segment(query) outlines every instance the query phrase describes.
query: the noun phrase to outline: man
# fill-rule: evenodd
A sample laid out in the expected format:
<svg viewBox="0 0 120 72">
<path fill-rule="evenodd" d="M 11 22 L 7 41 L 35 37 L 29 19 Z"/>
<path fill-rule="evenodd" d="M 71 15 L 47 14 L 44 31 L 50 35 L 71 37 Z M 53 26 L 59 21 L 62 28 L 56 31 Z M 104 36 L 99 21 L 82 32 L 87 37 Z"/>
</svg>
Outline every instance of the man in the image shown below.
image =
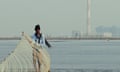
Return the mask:
<svg viewBox="0 0 120 72">
<path fill-rule="evenodd" d="M 47 40 L 41 32 L 40 29 L 40 25 L 39 24 L 35 26 L 35 32 L 33 36 L 32 35 L 32 39 L 33 39 L 35 43 L 42 45 L 40 46 L 46 46 L 44 45 L 48 46 L 49 49 L 51 46 L 48 42 Z M 41 57 L 37 49 L 33 49 L 33 62 L 36 72 L 40 72 L 40 68 L 41 64 L 40 59 Z"/>
</svg>

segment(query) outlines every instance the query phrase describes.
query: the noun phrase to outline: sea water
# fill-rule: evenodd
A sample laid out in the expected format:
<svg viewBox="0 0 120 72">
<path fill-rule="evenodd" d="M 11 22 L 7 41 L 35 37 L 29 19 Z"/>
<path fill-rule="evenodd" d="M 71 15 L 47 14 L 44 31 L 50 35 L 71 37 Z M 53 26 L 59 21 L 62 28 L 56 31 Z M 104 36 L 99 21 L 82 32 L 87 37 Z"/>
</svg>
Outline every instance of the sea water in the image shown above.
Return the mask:
<svg viewBox="0 0 120 72">
<path fill-rule="evenodd" d="M 52 72 L 120 72 L 120 41 L 118 40 L 112 40 L 108 41 L 104 40 L 60 40 L 58 41 L 48 41 L 51 43 L 52 47 L 53 48 L 47 48 L 47 50 L 49 53 L 51 57 L 51 68 Z M 0 61 L 1 61 L 11 53 L 15 48 L 19 41 L 17 40 L 1 40 L 0 43 Z"/>
</svg>

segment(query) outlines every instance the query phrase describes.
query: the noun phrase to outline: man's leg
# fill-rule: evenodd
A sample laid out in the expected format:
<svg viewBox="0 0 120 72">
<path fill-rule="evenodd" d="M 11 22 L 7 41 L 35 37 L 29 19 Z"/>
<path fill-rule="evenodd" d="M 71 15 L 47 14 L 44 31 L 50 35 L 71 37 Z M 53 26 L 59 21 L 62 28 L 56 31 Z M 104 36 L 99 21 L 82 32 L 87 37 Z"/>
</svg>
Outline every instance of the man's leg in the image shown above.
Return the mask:
<svg viewBox="0 0 120 72">
<path fill-rule="evenodd" d="M 35 70 L 35 72 L 38 72 L 37 64 L 36 63 L 37 59 L 37 55 L 35 49 L 33 49 L 33 62 Z"/>
<path fill-rule="evenodd" d="M 38 62 L 38 71 L 41 72 L 40 68 L 41 70 L 41 64 L 42 60 L 41 62 L 42 56 L 40 52 L 37 52 Z"/>
<path fill-rule="evenodd" d="M 38 59 L 38 72 L 42 72 L 40 70 L 41 65 Z"/>
</svg>

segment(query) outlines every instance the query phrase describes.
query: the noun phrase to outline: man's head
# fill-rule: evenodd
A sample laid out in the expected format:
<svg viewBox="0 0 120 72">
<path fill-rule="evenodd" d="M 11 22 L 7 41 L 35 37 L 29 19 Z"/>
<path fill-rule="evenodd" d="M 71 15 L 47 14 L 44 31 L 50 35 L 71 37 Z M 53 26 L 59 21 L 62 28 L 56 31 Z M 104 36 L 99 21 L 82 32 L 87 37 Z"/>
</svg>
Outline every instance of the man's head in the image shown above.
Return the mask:
<svg viewBox="0 0 120 72">
<path fill-rule="evenodd" d="M 35 31 L 36 33 L 40 33 L 40 25 L 38 24 L 36 25 L 35 26 Z"/>
</svg>

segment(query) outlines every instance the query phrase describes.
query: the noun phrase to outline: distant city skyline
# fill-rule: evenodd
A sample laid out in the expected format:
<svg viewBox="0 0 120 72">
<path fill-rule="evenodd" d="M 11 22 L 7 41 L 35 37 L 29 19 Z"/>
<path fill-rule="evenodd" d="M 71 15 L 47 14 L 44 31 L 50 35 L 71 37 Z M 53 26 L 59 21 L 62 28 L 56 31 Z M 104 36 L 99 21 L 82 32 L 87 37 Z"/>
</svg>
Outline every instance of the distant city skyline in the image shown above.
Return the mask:
<svg viewBox="0 0 120 72">
<path fill-rule="evenodd" d="M 120 27 L 114 26 L 108 27 L 102 26 L 98 26 L 97 28 L 96 26 L 96 31 L 98 35 L 103 35 L 105 33 L 111 33 L 113 37 L 114 36 L 120 36 Z"/>
<path fill-rule="evenodd" d="M 1 8 L 0 17 L 0 36 L 20 36 L 20 33 L 23 31 L 31 35 L 34 31 L 34 25 L 39 24 L 41 25 L 42 32 L 46 35 L 59 36 L 67 35 L 71 35 L 73 30 L 78 31 L 79 31 L 82 33 L 86 33 L 87 23 L 87 0 L 34 0 L 36 1 L 30 0 L 0 0 L 0 10 Z M 120 10 L 119 8 L 120 4 L 120 0 L 91 0 L 91 32 L 92 34 L 96 34 L 96 27 L 101 26 L 109 27 L 113 26 L 120 27 Z"/>
</svg>

